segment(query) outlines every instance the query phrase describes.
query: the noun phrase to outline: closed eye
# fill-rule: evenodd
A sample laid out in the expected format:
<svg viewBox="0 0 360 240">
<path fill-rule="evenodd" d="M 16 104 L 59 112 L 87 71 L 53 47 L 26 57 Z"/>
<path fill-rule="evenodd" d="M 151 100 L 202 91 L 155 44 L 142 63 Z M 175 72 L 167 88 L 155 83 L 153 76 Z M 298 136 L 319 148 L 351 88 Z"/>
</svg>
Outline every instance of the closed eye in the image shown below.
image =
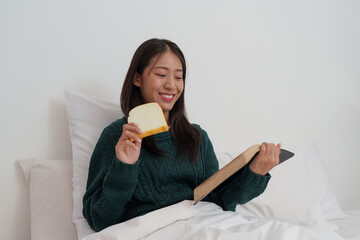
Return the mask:
<svg viewBox="0 0 360 240">
<path fill-rule="evenodd" d="M 165 77 L 167 75 L 159 74 L 155 74 L 160 77 Z"/>
</svg>

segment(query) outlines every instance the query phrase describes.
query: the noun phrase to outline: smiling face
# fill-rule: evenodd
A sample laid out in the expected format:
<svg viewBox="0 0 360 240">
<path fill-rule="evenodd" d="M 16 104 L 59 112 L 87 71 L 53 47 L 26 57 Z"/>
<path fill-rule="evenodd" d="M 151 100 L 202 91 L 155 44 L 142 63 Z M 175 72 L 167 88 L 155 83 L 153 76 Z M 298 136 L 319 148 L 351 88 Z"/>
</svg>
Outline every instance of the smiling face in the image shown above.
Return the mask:
<svg viewBox="0 0 360 240">
<path fill-rule="evenodd" d="M 156 102 L 160 105 L 164 113 L 166 121 L 169 123 L 169 113 L 172 108 L 181 95 L 183 91 L 184 86 L 182 65 L 180 59 L 171 51 L 169 50 L 160 56 L 153 57 L 150 62 L 141 75 L 136 74 L 133 82 L 134 85 L 140 88 L 140 91 L 145 103 Z"/>
</svg>

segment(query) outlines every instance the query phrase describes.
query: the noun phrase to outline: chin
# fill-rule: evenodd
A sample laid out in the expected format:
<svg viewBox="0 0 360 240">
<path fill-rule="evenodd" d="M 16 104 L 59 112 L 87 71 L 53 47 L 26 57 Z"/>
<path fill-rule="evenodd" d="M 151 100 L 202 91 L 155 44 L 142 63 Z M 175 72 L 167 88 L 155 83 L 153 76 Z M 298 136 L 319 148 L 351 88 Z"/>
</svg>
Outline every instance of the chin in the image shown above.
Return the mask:
<svg viewBox="0 0 360 240">
<path fill-rule="evenodd" d="M 170 108 L 170 106 L 166 106 L 160 105 L 162 109 L 164 112 L 167 111 L 171 111 L 173 108 L 173 104 Z"/>
</svg>

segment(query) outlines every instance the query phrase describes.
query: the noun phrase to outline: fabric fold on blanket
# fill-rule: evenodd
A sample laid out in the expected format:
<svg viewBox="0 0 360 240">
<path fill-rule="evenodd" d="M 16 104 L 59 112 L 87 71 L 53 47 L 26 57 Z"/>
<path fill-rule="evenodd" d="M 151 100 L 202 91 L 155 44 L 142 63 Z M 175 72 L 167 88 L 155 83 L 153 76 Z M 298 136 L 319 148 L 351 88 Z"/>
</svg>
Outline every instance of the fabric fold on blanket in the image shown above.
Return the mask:
<svg viewBox="0 0 360 240">
<path fill-rule="evenodd" d="M 82 240 L 97 240 L 144 239 L 148 240 L 157 239 L 228 239 L 271 239 L 284 240 L 288 239 L 309 240 L 343 240 L 329 224 L 320 224 L 302 225 L 285 221 L 249 215 L 228 211 L 223 211 L 220 207 L 213 203 L 205 202 L 200 202 L 194 206 L 192 201 L 186 200 L 181 202 L 149 213 L 130 220 L 107 228 L 97 233 L 87 236 Z"/>
<path fill-rule="evenodd" d="M 193 208 L 193 201 L 186 200 L 179 203 L 166 207 L 132 219 L 127 221 L 107 228 L 99 232 L 86 237 L 82 240 L 94 240 L 105 239 L 102 237 L 106 236 L 106 239 L 112 240 L 123 239 L 139 239 L 143 238 L 153 232 L 157 230 L 165 227 L 176 221 L 189 219 L 202 209 L 197 208 Z"/>
</svg>

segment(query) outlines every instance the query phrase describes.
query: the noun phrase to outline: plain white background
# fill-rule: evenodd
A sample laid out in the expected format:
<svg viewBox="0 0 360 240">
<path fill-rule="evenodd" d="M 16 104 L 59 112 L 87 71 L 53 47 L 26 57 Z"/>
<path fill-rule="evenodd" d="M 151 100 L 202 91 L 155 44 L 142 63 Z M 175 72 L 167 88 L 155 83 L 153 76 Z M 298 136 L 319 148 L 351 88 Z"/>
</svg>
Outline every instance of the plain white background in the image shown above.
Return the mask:
<svg viewBox="0 0 360 240">
<path fill-rule="evenodd" d="M 134 51 L 144 41 L 153 37 L 170 39 L 177 43 L 183 51 L 188 62 L 188 70 L 186 86 L 186 105 L 189 119 L 205 128 L 213 142 L 216 151 L 240 151 L 255 143 L 266 141 L 283 143 L 283 147 L 291 150 L 311 140 L 315 140 L 318 144 L 321 156 L 343 209 L 360 208 L 360 53 L 360 1 L 351 0 L 313 0 L 297 1 L 293 0 L 195 1 L 99 1 L 91 0 L 73 1 L 67 0 L 59 1 L 51 0 L 19 1 L 0 0 L 0 102 L 1 106 L 0 141 L 0 184 L 1 188 L 0 209 L 0 238 L 19 240 L 30 239 L 29 193 L 16 160 L 32 157 L 51 159 L 71 158 L 71 148 L 68 131 L 64 95 L 64 89 L 75 90 L 103 100 L 118 103 L 122 83 Z"/>
</svg>

